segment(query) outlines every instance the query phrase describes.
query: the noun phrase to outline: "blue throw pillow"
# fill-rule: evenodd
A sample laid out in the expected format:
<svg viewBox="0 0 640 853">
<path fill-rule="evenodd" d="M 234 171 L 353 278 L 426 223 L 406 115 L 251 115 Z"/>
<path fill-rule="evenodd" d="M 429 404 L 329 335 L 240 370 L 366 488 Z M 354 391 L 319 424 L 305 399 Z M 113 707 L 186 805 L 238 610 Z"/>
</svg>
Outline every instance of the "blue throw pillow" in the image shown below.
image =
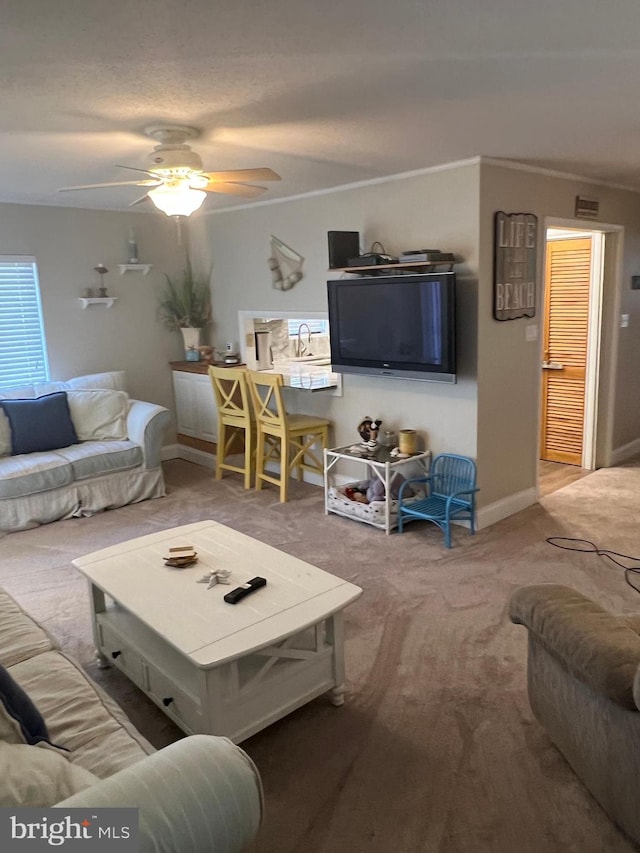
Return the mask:
<svg viewBox="0 0 640 853">
<path fill-rule="evenodd" d="M 32 745 L 44 740 L 50 743 L 47 727 L 40 713 L 27 694 L 15 681 L 6 668 L 0 665 L 0 712 L 11 718 L 18 723 L 25 743 Z"/>
<path fill-rule="evenodd" d="M 54 450 L 77 443 L 78 439 L 70 414 L 66 393 L 62 391 L 32 399 L 0 400 L 0 405 L 10 423 L 12 455 L 24 454 L 33 452 Z"/>
</svg>

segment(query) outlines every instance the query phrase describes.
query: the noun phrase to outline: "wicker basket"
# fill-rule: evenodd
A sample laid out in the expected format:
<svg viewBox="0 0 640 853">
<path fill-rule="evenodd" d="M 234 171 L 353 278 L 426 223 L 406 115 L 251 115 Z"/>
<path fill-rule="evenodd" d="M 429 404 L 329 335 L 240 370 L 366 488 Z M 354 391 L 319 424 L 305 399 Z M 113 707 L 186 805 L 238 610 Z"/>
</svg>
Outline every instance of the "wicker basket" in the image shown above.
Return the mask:
<svg viewBox="0 0 640 853">
<path fill-rule="evenodd" d="M 386 527 L 386 501 L 382 500 L 365 503 L 348 499 L 344 493 L 347 488 L 367 488 L 369 481 L 360 481 L 347 484 L 339 489 L 333 486 L 328 489 L 327 496 L 327 507 L 336 511 L 343 515 L 366 521 L 377 526 Z M 390 527 L 396 527 L 398 514 L 398 500 L 392 499 L 390 509 Z"/>
</svg>

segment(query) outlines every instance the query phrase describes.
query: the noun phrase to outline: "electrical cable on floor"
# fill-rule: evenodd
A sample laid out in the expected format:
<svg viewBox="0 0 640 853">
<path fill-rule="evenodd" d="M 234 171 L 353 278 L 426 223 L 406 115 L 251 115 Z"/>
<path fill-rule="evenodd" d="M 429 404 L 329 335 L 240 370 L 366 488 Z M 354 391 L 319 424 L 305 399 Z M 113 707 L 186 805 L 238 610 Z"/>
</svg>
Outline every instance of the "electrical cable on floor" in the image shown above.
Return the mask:
<svg viewBox="0 0 640 853">
<path fill-rule="evenodd" d="M 640 595 L 640 588 L 631 582 L 630 575 L 635 574 L 640 575 L 640 558 L 624 554 L 607 549 L 601 549 L 594 543 L 589 540 L 579 538 L 563 537 L 549 537 L 545 540 L 555 547 L 567 550 L 588 553 L 594 553 L 609 560 L 617 566 L 624 570 L 626 583 L 635 591 Z M 628 566 L 614 558 L 619 557 L 625 560 L 633 561 L 638 565 L 632 566 Z M 559 543 L 576 543 L 575 545 L 561 544 Z M 578 547 L 577 542 L 578 544 L 589 547 Z"/>
</svg>

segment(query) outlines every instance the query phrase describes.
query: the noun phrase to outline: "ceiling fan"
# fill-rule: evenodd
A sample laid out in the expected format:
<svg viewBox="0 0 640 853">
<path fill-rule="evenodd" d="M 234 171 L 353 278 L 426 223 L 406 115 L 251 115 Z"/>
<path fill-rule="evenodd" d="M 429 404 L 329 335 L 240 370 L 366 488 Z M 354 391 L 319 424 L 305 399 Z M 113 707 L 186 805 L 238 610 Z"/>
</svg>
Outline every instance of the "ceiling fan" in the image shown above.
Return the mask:
<svg viewBox="0 0 640 853">
<path fill-rule="evenodd" d="M 118 167 L 144 173 L 147 177 L 139 180 L 66 187 L 58 191 L 71 191 L 118 186 L 137 186 L 150 188 L 128 206 L 133 206 L 150 199 L 158 209 L 170 216 L 188 216 L 201 206 L 208 193 L 230 194 L 244 198 L 253 198 L 266 191 L 265 187 L 250 184 L 251 181 L 280 181 L 280 176 L 269 168 L 261 168 L 204 172 L 201 157 L 184 141 L 199 136 L 199 130 L 194 127 L 166 125 L 155 125 L 145 128 L 145 133 L 159 142 L 149 156 L 147 169 L 125 166 Z"/>
</svg>

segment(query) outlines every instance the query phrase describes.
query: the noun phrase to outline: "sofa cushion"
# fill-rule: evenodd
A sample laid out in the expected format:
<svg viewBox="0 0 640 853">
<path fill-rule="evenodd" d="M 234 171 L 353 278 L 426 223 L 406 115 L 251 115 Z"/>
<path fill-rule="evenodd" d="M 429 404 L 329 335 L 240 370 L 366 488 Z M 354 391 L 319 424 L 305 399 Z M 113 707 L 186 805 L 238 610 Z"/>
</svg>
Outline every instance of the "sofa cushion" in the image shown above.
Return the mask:
<svg viewBox="0 0 640 853">
<path fill-rule="evenodd" d="M 109 389 L 113 390 L 126 391 L 126 375 L 124 371 L 110 371 L 101 373 L 93 374 L 72 378 L 64 383 L 64 390 Z"/>
<path fill-rule="evenodd" d="M 7 593 L 0 589 L 0 662 L 3 666 L 7 667 L 40 653 L 56 648 L 56 644 L 52 638 L 45 630 L 23 611 L 17 603 Z"/>
<path fill-rule="evenodd" d="M 130 441 L 92 441 L 57 450 L 56 454 L 65 459 L 72 467 L 74 480 L 81 480 L 119 471 L 129 470 L 138 466 L 143 463 L 143 452 L 140 446 Z"/>
<path fill-rule="evenodd" d="M 0 736 L 2 740 L 14 743 L 36 744 L 42 741 L 48 741 L 49 737 L 46 725 L 42 716 L 26 692 L 15 681 L 7 669 L 0 665 Z"/>
<path fill-rule="evenodd" d="M 4 499 L 27 496 L 40 492 L 44 492 L 70 484 L 73 479 L 73 470 L 69 461 L 55 452 L 27 454 L 0 458 L 0 499 Z"/>
<path fill-rule="evenodd" d="M 135 730 L 122 711 L 85 673 L 76 662 L 59 651 L 50 651 L 37 655 L 10 668 L 11 674 L 29 695 L 41 712 L 52 740 L 71 751 L 71 761 L 95 773 L 100 779 L 105 778 L 143 758 L 154 751 L 153 747 Z"/>
<path fill-rule="evenodd" d="M 9 420 L 11 428 L 12 455 L 16 455 L 47 451 L 77 443 L 77 435 L 70 415 L 66 392 L 55 392 L 38 398 L 28 399 L 0 400 L 0 406 Z"/>
<path fill-rule="evenodd" d="M 95 389 L 66 391 L 71 416 L 76 432 L 79 441 L 125 440 L 127 436 L 127 416 L 129 404 L 129 398 L 125 392 L 111 390 Z"/>
<path fill-rule="evenodd" d="M 72 763 L 62 754 L 43 745 L 32 745 L 0 743 L 0 807 L 50 807 L 100 781 L 95 775 L 83 768 Z"/>
</svg>

